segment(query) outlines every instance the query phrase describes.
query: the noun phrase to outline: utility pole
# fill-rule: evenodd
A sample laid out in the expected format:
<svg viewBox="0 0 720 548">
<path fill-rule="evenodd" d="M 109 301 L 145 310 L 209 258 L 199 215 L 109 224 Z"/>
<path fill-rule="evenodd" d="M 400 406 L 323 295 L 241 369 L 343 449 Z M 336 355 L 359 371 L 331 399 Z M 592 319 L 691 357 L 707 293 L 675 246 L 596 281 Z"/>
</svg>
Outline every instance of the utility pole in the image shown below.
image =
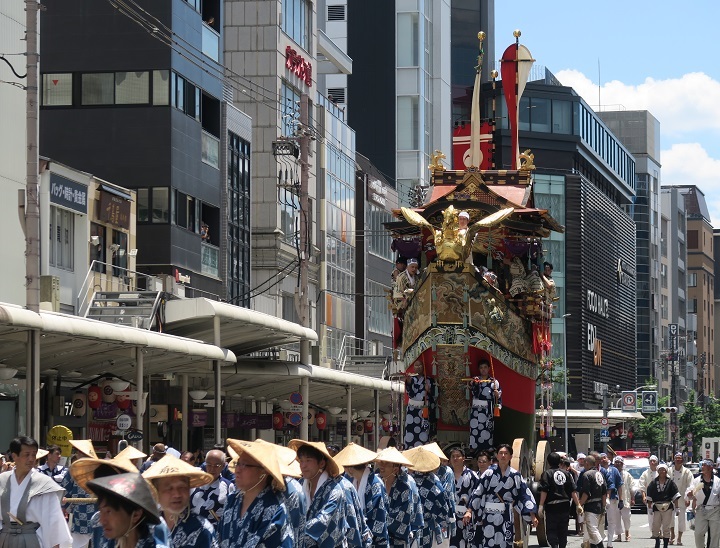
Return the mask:
<svg viewBox="0 0 720 548">
<path fill-rule="evenodd" d="M 308 265 L 311 243 L 309 222 L 309 177 L 310 173 L 309 158 L 310 137 L 309 120 L 309 98 L 308 94 L 302 94 L 300 100 L 300 134 L 299 139 L 301 171 L 299 203 L 300 209 L 300 232 L 299 236 L 300 252 L 299 275 L 299 285 L 296 289 L 295 298 L 295 304 L 301 326 L 310 328 L 309 307 L 309 296 Z M 310 340 L 302 339 L 300 343 L 300 363 L 310 365 Z"/>
<path fill-rule="evenodd" d="M 27 58 L 26 62 L 27 76 L 26 103 L 26 184 L 25 207 L 26 271 L 26 306 L 30 311 L 38 313 L 40 302 L 40 223 L 39 200 L 39 153 L 38 149 L 39 131 L 38 82 L 38 15 L 39 5 L 36 0 L 26 0 L 26 24 Z M 26 358 L 26 375 L 27 389 L 25 430 L 29 436 L 39 440 L 40 430 L 40 403 L 39 399 L 40 387 L 40 333 L 36 330 L 30 330 L 28 336 Z"/>
</svg>

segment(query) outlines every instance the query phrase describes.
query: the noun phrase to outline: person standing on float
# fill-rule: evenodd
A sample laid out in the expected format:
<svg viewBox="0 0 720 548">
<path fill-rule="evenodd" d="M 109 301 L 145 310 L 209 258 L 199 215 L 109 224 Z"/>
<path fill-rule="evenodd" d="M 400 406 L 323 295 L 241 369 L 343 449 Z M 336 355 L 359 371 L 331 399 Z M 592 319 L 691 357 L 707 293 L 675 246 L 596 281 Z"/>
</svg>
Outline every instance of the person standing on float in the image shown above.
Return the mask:
<svg viewBox="0 0 720 548">
<path fill-rule="evenodd" d="M 406 412 L 404 444 L 406 449 L 428 444 L 430 431 L 430 412 L 434 405 L 434 381 L 426 376 L 424 364 L 422 358 L 418 358 L 413 365 L 415 374 L 406 379 L 406 392 L 408 399 Z"/>
<path fill-rule="evenodd" d="M 481 450 L 491 450 L 494 446 L 494 421 L 495 409 L 499 409 L 502 403 L 501 398 L 502 394 L 499 382 L 490 375 L 490 363 L 486 360 L 481 360 L 478 365 L 479 375 L 469 381 L 469 386 L 472 398 L 472 403 L 470 425 L 470 441 L 469 445 L 472 451 L 476 453 Z"/>
</svg>

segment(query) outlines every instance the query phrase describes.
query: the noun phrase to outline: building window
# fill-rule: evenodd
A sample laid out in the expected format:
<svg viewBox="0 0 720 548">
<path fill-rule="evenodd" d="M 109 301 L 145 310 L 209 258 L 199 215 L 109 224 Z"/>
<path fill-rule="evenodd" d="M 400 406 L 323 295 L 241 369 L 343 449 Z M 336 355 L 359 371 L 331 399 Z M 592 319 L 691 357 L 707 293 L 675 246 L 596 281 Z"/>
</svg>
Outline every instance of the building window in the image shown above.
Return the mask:
<svg viewBox="0 0 720 548">
<path fill-rule="evenodd" d="M 50 264 L 58 268 L 73 271 L 74 237 L 74 213 L 70 211 L 54 206 L 50 206 Z"/>
<path fill-rule="evenodd" d="M 43 89 L 42 94 L 42 104 L 45 106 L 72 106 L 72 73 L 49 73 L 42 76 Z"/>
<path fill-rule="evenodd" d="M 282 118 L 281 135 L 285 137 L 290 137 L 294 135 L 295 129 L 295 124 L 299 115 L 300 92 L 283 80 L 281 88 L 281 102 L 282 108 L 281 112 Z"/>
<path fill-rule="evenodd" d="M 293 41 L 303 48 L 306 52 L 311 53 L 310 48 L 310 38 L 312 35 L 312 8 L 309 0 L 283 0 L 282 17 L 283 15 L 282 29 Z"/>
<path fill-rule="evenodd" d="M 127 234 L 118 230 L 113 230 L 112 263 L 113 267 L 113 277 L 123 277 L 127 276 L 128 256 L 127 254 L 128 238 Z"/>
<path fill-rule="evenodd" d="M 407 97 L 397 97 L 397 146 L 398 150 L 418 150 L 419 146 L 419 100 L 417 96 L 411 96 Z"/>
<path fill-rule="evenodd" d="M 697 287 L 697 273 L 689 273 L 688 275 L 687 282 L 687 286 L 690 287 Z"/>
<path fill-rule="evenodd" d="M 115 75 L 115 104 L 147 104 L 149 100 L 149 93 L 150 83 L 149 72 L 117 72 Z"/>
<path fill-rule="evenodd" d="M 698 249 L 699 236 L 697 230 L 687 230 L 687 249 Z"/>
<path fill-rule="evenodd" d="M 250 172 L 250 143 L 232 133 L 228 133 L 228 241 L 228 298 L 238 306 L 250 307 L 250 268 L 251 264 L 250 245 Z"/>
<path fill-rule="evenodd" d="M 158 187 L 154 188 L 141 188 L 137 189 L 137 218 L 138 222 L 162 223 L 170 223 L 169 189 L 166 187 Z"/>
<path fill-rule="evenodd" d="M 81 101 L 82 105 L 110 105 L 114 103 L 114 94 L 115 82 L 114 73 L 91 73 L 87 74 L 82 74 L 81 83 L 82 81 L 82 94 Z"/>
<path fill-rule="evenodd" d="M 368 244 L 368 252 L 375 255 L 383 258 L 392 262 L 393 256 L 391 248 L 391 237 L 382 223 L 388 222 L 393 220 L 392 215 L 386 210 L 372 203 L 369 203 L 368 212 L 368 223 L 369 233 L 367 238 Z"/>
<path fill-rule="evenodd" d="M 398 34 L 397 47 L 397 61 L 398 67 L 415 67 L 419 66 L 419 15 L 416 13 L 399 13 L 397 17 L 397 30 Z"/>
<path fill-rule="evenodd" d="M 105 256 L 106 252 L 105 244 L 106 240 L 106 227 L 96 223 L 91 223 L 90 236 L 91 234 L 90 257 L 91 263 L 95 261 L 91 270 L 102 273 L 106 272 L 104 264 L 106 260 Z"/>
<path fill-rule="evenodd" d="M 158 106 L 169 105 L 169 76 L 170 72 L 167 70 L 155 70 L 153 73 L 153 80 L 152 84 L 153 88 L 153 104 Z"/>
<path fill-rule="evenodd" d="M 393 319 L 392 314 L 388 308 L 387 293 L 391 290 L 388 286 L 372 281 L 368 281 L 368 291 L 367 300 L 369 304 L 369 311 L 368 330 L 375 333 L 387 336 L 392 336 Z"/>
</svg>

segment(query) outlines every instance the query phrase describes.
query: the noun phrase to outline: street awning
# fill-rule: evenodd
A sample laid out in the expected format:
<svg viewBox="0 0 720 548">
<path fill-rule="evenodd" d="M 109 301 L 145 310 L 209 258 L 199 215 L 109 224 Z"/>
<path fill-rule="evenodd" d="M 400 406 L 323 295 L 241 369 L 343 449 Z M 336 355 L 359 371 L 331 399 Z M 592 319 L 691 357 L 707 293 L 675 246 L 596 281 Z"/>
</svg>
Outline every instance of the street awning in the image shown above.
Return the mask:
<svg viewBox="0 0 720 548">
<path fill-rule="evenodd" d="M 291 393 L 299 390 L 301 379 L 305 377 L 309 379 L 309 389 L 310 403 L 327 408 L 336 406 L 344 409 L 347 405 L 347 389 L 352 389 L 352 409 L 374 410 L 374 390 L 380 391 L 380 405 L 382 410 L 388 411 L 391 401 L 390 395 L 397 396 L 404 392 L 404 384 L 397 381 L 389 381 L 340 371 L 323 367 L 276 360 L 240 359 L 234 367 L 235 372 L 228 374 L 233 368 L 224 368 L 222 385 L 225 393 L 243 397 L 265 398 L 266 401 L 276 400 L 280 402 L 288 398 Z"/>
<path fill-rule="evenodd" d="M 214 321 L 217 316 L 220 323 L 220 346 L 230 349 L 238 356 L 298 342 L 302 340 L 317 341 L 318 337 L 315 331 L 295 323 L 253 310 L 204 298 L 170 300 L 166 303 L 164 311 L 166 332 L 178 335 L 210 342 L 214 341 Z"/>
<path fill-rule="evenodd" d="M 173 372 L 193 373 L 199 370 L 210 370 L 213 359 L 226 363 L 236 363 L 234 352 L 201 341 L 103 322 L 82 317 L 45 311 L 36 313 L 15 305 L 0 303 L 0 362 L 21 372 L 25 370 L 27 355 L 26 344 L 30 332 L 36 329 L 40 334 L 40 372 L 54 369 L 61 375 L 71 372 L 74 378 L 90 378 L 108 371 L 119 376 L 132 375 L 135 367 L 135 352 L 137 348 L 143 349 L 145 374 Z"/>
</svg>

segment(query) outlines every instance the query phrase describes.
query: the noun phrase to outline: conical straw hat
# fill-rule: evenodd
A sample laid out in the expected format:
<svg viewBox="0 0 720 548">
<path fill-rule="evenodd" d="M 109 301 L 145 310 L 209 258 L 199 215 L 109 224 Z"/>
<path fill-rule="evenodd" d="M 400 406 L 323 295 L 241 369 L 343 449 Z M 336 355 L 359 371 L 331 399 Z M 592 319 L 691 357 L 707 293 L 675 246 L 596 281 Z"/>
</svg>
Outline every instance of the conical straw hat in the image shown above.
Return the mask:
<svg viewBox="0 0 720 548">
<path fill-rule="evenodd" d="M 145 481 L 137 471 L 133 473 L 126 473 L 90 480 L 88 487 L 90 491 L 96 494 L 109 494 L 127 501 L 143 510 L 147 518 L 147 521 L 154 524 L 158 524 L 161 520 L 157 504 L 157 497 L 153 487 L 149 482 Z"/>
<path fill-rule="evenodd" d="M 71 445 L 81 453 L 86 456 L 92 458 L 98 458 L 93 445 L 92 441 L 88 439 L 89 440 L 67 440 Z"/>
<path fill-rule="evenodd" d="M 226 442 L 228 446 L 233 448 L 238 455 L 246 454 L 272 476 L 274 489 L 280 491 L 284 491 L 286 487 L 278 459 L 276 450 L 268 444 L 261 444 L 249 441 L 232 439 L 228 438 Z"/>
<path fill-rule="evenodd" d="M 402 465 L 402 466 L 411 467 L 413 466 L 412 462 L 408 459 L 394 447 L 388 447 L 377 454 L 375 461 L 379 461 Z"/>
<path fill-rule="evenodd" d="M 431 452 L 436 455 L 442 460 L 449 460 L 448 456 L 444 452 L 436 442 L 432 442 L 432 443 L 421 446 L 426 450 Z"/>
<path fill-rule="evenodd" d="M 112 467 L 116 473 L 131 472 L 138 473 L 138 469 L 132 461 L 124 457 L 122 452 L 112 459 L 84 458 L 78 459 L 70 466 L 69 470 L 71 475 L 79 487 L 88 492 L 87 482 L 96 478 L 96 470 L 102 466 Z"/>
<path fill-rule="evenodd" d="M 185 477 L 189 479 L 189 488 L 195 488 L 208 484 L 213 481 L 213 476 L 207 472 L 203 472 L 200 468 L 195 467 L 184 461 L 171 455 L 167 455 L 159 460 L 149 468 L 142 474 L 145 479 L 149 481 L 168 477 Z"/>
<path fill-rule="evenodd" d="M 130 445 L 129 445 L 119 453 L 115 458 L 123 458 L 131 461 L 133 460 L 147 457 L 147 455 L 141 451 Z"/>
<path fill-rule="evenodd" d="M 403 455 L 412 462 L 412 467 L 415 472 L 422 473 L 427 473 L 436 470 L 440 465 L 440 459 L 437 455 L 421 446 L 404 452 Z"/>
<path fill-rule="evenodd" d="M 45 449 L 41 448 L 39 448 L 36 455 L 36 460 L 39 460 L 47 456 L 49 453 L 50 452 Z"/>
<path fill-rule="evenodd" d="M 282 475 L 297 478 L 302 476 L 296 457 L 296 452 L 290 448 L 271 443 L 257 438 L 256 443 L 265 444 L 273 447 L 276 452 Z"/>
<path fill-rule="evenodd" d="M 331 477 L 336 477 L 344 472 L 344 468 L 338 463 L 337 463 L 329 453 L 326 446 L 323 442 L 311 442 L 298 439 L 294 439 L 289 442 L 288 447 L 296 451 L 296 453 L 301 446 L 306 445 L 312 447 L 322 453 L 327 463 L 326 470 Z"/>
<path fill-rule="evenodd" d="M 334 460 L 339 464 L 346 466 L 357 466 L 369 463 L 374 461 L 378 454 L 355 443 L 351 442 L 336 455 L 335 455 Z"/>
</svg>

